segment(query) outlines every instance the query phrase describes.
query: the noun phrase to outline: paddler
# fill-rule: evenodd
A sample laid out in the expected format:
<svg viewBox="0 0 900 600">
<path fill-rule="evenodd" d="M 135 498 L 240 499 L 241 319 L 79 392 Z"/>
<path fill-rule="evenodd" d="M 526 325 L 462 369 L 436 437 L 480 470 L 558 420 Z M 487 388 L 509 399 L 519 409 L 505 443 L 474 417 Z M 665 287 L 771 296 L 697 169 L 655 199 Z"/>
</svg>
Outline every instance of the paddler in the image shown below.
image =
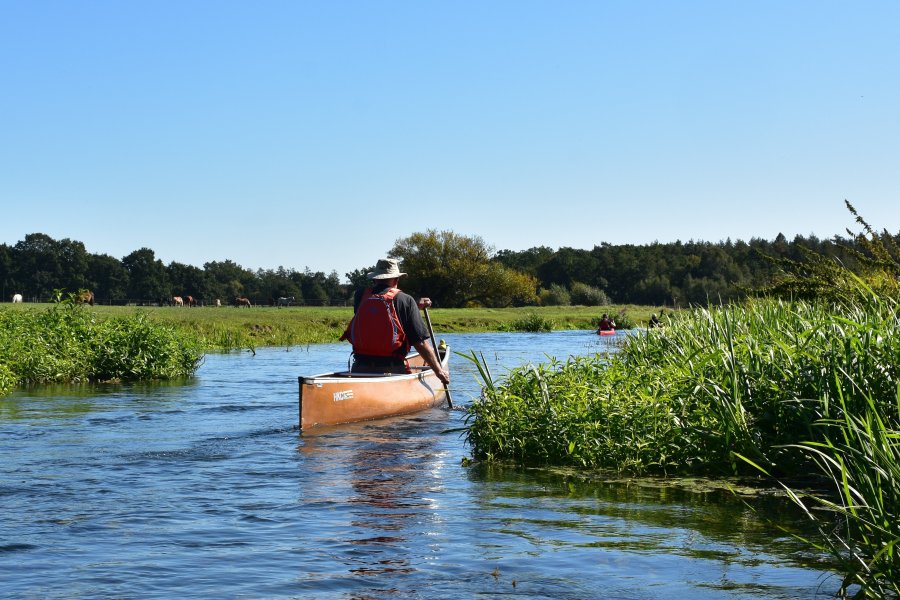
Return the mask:
<svg viewBox="0 0 900 600">
<path fill-rule="evenodd" d="M 603 313 L 600 320 L 598 329 L 598 333 L 601 331 L 611 331 L 615 329 L 615 322 L 611 319 L 609 317 L 607 313 Z"/>
<path fill-rule="evenodd" d="M 430 298 L 422 298 L 418 301 L 398 288 L 399 279 L 407 274 L 400 271 L 397 259 L 385 258 L 377 261 L 375 269 L 366 276 L 371 282 L 370 286 L 356 290 L 354 297 L 354 316 L 341 338 L 349 340 L 353 346 L 353 364 L 350 372 L 381 373 L 410 373 L 406 358 L 411 347 L 415 348 L 445 386 L 449 384 L 449 373 L 442 366 L 434 350 L 427 341 L 431 335 L 418 311 L 432 306 Z"/>
</svg>

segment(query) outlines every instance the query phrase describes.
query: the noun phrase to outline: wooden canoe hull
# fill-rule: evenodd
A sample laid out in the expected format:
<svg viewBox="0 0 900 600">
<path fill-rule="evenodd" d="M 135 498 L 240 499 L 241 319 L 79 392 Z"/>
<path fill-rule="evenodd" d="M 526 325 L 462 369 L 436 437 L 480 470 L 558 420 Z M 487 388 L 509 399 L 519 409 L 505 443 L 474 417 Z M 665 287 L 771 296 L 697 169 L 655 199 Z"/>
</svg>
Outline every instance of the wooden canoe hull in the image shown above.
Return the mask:
<svg viewBox="0 0 900 600">
<path fill-rule="evenodd" d="M 408 358 L 413 371 L 409 374 L 364 374 L 344 372 L 337 372 L 299 378 L 299 414 L 301 431 L 316 427 L 356 422 L 412 413 L 443 404 L 446 399 L 446 388 L 429 367 L 424 366 L 424 360 L 416 353 Z M 444 369 L 448 369 L 450 349 L 442 349 L 441 359 Z"/>
</svg>

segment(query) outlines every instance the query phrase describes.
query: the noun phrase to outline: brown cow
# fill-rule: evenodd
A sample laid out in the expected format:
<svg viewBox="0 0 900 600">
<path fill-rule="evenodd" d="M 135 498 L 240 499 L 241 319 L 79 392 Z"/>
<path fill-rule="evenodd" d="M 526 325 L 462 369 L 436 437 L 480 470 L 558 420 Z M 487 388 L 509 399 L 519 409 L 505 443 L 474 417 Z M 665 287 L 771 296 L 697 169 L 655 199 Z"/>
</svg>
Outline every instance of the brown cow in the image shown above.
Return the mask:
<svg viewBox="0 0 900 600">
<path fill-rule="evenodd" d="M 193 307 L 196 306 L 196 300 L 191 296 L 189 295 L 184 297 L 184 305 L 189 307 Z"/>
<path fill-rule="evenodd" d="M 234 302 L 235 307 L 240 307 L 245 306 L 251 309 L 252 303 L 248 298 L 244 297 L 235 297 Z"/>
<path fill-rule="evenodd" d="M 86 303 L 92 306 L 94 305 L 94 295 L 92 291 L 88 290 L 82 290 L 76 295 L 75 300 L 77 304 L 82 304 Z"/>
</svg>

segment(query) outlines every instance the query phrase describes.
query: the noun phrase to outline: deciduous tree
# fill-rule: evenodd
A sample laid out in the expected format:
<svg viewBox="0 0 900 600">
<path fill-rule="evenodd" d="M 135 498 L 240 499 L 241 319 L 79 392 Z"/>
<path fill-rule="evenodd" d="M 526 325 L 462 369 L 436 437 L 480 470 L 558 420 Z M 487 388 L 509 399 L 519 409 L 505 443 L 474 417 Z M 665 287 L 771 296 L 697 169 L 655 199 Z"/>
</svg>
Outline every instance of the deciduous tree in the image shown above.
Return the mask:
<svg viewBox="0 0 900 600">
<path fill-rule="evenodd" d="M 122 259 L 122 263 L 129 274 L 129 298 L 139 301 L 158 301 L 171 298 L 171 287 L 165 267 L 161 260 L 155 258 L 154 251 L 145 247 L 131 253 Z"/>
<path fill-rule="evenodd" d="M 537 279 L 510 269 L 497 262 L 492 261 L 493 249 L 477 236 L 463 236 L 450 231 L 439 231 L 431 229 L 423 233 L 415 233 L 408 237 L 397 240 L 389 255 L 400 260 L 404 271 L 410 275 L 404 282 L 404 289 L 412 294 L 431 297 L 436 306 L 451 307 L 461 307 L 469 305 L 504 306 L 536 303 Z"/>
</svg>

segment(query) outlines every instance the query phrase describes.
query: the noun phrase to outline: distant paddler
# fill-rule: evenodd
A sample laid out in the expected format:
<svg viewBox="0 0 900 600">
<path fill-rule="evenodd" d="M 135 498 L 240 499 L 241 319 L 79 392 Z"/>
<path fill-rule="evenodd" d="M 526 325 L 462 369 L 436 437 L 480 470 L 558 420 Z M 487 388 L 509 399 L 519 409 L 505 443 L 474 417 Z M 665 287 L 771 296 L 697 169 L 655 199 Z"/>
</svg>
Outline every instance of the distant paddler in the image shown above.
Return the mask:
<svg viewBox="0 0 900 600">
<path fill-rule="evenodd" d="M 600 320 L 598 330 L 595 332 L 599 335 L 610 335 L 615 334 L 615 322 L 609 317 L 607 313 L 603 313 Z"/>
</svg>

